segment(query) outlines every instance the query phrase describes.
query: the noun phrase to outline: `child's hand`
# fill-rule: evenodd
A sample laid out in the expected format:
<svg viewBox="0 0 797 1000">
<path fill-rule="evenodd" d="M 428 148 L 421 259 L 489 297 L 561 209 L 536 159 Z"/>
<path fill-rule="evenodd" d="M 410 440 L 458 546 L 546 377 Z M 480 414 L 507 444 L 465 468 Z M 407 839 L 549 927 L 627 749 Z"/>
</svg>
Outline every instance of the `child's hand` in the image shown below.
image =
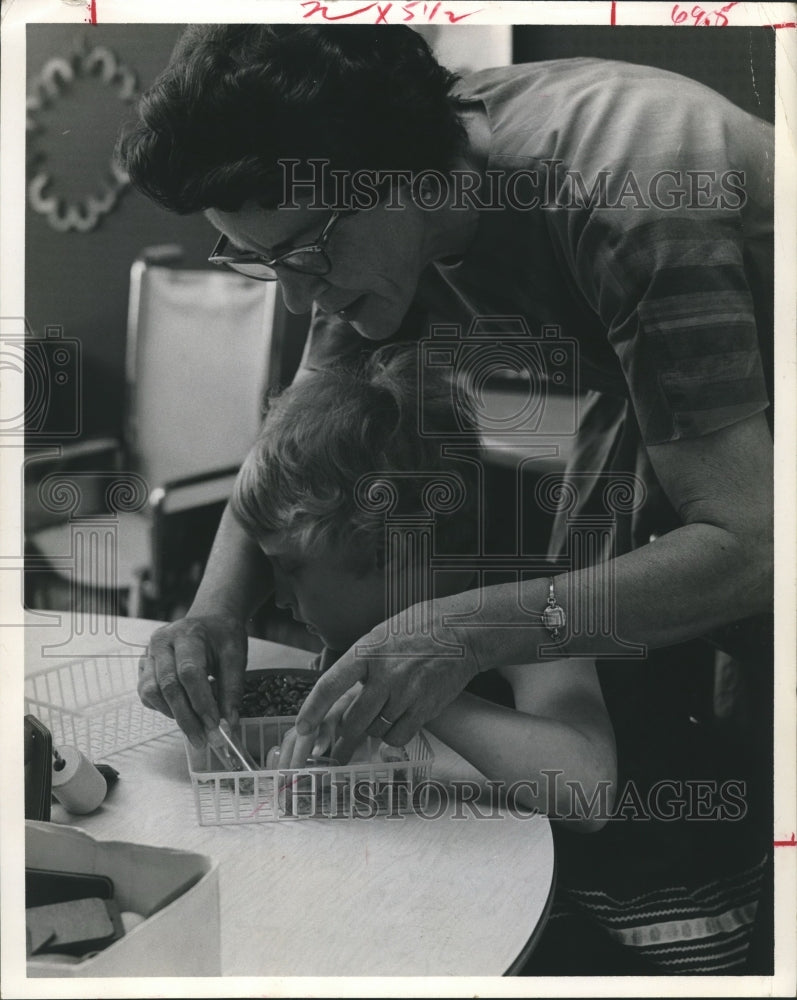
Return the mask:
<svg viewBox="0 0 797 1000">
<path fill-rule="evenodd" d="M 279 768 L 304 768 L 309 757 L 330 756 L 330 750 L 335 744 L 341 723 L 346 711 L 359 695 L 362 685 L 357 683 L 340 697 L 332 706 L 323 720 L 317 732 L 300 737 L 294 726 L 285 735 L 280 749 Z M 340 764 L 348 761 L 337 758 Z"/>
</svg>

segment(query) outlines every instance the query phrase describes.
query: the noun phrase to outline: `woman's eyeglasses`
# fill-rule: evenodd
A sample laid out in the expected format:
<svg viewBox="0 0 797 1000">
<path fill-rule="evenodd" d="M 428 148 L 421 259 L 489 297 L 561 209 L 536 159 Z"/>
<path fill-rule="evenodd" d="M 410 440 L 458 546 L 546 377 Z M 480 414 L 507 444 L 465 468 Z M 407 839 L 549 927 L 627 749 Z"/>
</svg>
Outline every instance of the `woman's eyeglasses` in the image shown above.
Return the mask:
<svg viewBox="0 0 797 1000">
<path fill-rule="evenodd" d="M 332 266 L 326 247 L 334 227 L 341 216 L 351 213 L 334 211 L 315 243 L 290 249 L 272 258 L 265 257 L 255 252 L 243 251 L 235 247 L 224 234 L 220 237 L 208 259 L 210 263 L 226 266 L 248 277 L 263 281 L 271 281 L 278 280 L 278 268 L 282 267 L 298 273 L 321 276 L 328 274 Z"/>
</svg>

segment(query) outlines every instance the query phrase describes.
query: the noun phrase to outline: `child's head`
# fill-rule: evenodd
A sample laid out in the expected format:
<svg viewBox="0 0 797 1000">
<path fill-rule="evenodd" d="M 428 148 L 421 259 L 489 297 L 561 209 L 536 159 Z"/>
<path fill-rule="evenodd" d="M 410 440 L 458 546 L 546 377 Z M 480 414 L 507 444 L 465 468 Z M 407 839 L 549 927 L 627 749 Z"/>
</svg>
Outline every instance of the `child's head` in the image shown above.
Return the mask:
<svg viewBox="0 0 797 1000">
<path fill-rule="evenodd" d="M 288 607 L 332 648 L 345 649 L 386 617 L 385 514 L 363 508 L 354 496 L 362 476 L 377 472 L 400 486 L 398 510 L 412 515 L 422 511 L 421 494 L 430 473 L 448 468 L 442 458 L 440 437 L 419 434 L 419 377 L 416 346 L 382 347 L 356 367 L 328 368 L 308 374 L 271 399 L 259 437 L 243 464 L 232 499 L 232 509 L 243 527 L 268 555 L 274 567 L 277 604 Z M 450 382 L 431 368 L 425 374 L 423 389 L 424 427 L 444 434 L 455 430 Z M 436 541 L 449 551 L 467 531 L 469 504 L 436 521 Z"/>
</svg>

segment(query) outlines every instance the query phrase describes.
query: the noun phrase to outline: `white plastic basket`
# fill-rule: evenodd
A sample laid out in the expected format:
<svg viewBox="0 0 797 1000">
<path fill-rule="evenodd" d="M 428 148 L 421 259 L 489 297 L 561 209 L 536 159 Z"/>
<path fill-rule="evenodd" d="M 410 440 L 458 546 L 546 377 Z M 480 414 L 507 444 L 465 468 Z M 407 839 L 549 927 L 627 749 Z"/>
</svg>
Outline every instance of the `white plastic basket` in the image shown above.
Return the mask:
<svg viewBox="0 0 797 1000">
<path fill-rule="evenodd" d="M 89 659 L 71 661 L 41 670 L 25 679 L 25 713 L 34 715 L 52 733 L 54 747 L 74 746 L 94 760 L 141 744 L 178 729 L 174 720 L 144 706 L 137 695 L 138 657 L 94 657 Z"/>
<path fill-rule="evenodd" d="M 425 807 L 434 757 L 431 747 L 424 733 L 420 731 L 406 747 L 408 760 L 385 762 L 379 758 L 380 740 L 368 737 L 363 760 L 345 765 L 314 768 L 267 770 L 265 764 L 269 748 L 280 745 L 285 732 L 296 722 L 292 717 L 241 718 L 241 740 L 260 768 L 253 772 L 220 770 L 211 749 L 197 750 L 186 739 L 186 748 L 199 825 L 216 825 L 256 823 L 288 819 L 326 818 L 348 818 L 389 814 L 400 815 L 408 813 L 418 806 Z"/>
</svg>

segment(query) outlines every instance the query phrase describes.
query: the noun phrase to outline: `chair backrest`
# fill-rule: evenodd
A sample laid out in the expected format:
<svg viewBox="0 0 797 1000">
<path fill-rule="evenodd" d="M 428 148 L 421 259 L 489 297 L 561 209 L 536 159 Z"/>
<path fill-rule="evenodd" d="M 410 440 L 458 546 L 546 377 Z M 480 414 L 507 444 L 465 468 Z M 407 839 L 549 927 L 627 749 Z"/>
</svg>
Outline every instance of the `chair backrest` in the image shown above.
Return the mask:
<svg viewBox="0 0 797 1000">
<path fill-rule="evenodd" d="M 240 463 L 256 435 L 262 412 L 264 394 L 271 378 L 270 361 L 275 345 L 274 330 L 277 295 L 276 283 L 256 282 L 230 271 L 190 270 L 154 265 L 140 259 L 132 266 L 128 322 L 127 359 L 128 398 L 126 444 L 136 468 L 153 490 L 166 482 L 213 472 Z"/>
</svg>

